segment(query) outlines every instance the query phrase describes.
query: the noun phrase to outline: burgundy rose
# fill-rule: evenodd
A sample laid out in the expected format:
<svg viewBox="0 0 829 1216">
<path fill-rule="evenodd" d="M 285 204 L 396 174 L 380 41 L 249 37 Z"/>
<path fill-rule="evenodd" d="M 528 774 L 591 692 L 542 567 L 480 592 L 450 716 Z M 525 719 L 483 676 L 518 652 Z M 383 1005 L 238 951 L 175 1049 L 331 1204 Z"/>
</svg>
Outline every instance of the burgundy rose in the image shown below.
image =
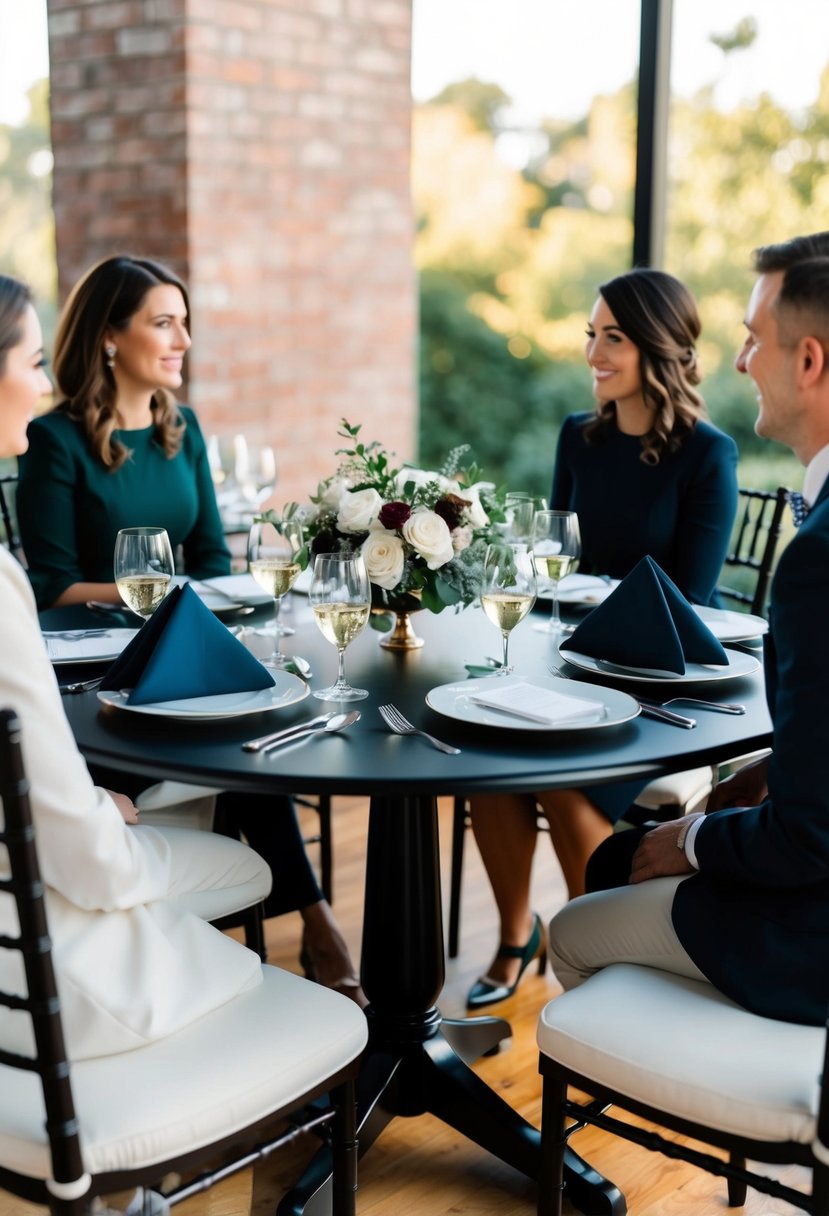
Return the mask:
<svg viewBox="0 0 829 1216">
<path fill-rule="evenodd" d="M 470 505 L 468 501 L 453 494 L 447 494 L 436 502 L 433 509 L 438 516 L 443 519 L 451 532 L 460 525 L 464 509 Z"/>
<path fill-rule="evenodd" d="M 410 505 L 401 501 L 393 501 L 383 505 L 379 512 L 378 520 L 385 529 L 392 531 L 399 530 L 412 514 L 412 509 Z"/>
</svg>

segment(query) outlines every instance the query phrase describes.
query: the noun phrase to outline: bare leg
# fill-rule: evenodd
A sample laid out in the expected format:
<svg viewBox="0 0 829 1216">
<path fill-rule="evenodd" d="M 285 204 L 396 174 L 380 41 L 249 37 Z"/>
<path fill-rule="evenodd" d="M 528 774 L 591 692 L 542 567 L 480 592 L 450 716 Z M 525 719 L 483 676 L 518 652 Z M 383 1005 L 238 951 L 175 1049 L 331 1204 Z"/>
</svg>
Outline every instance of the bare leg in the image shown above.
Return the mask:
<svg viewBox="0 0 829 1216">
<path fill-rule="evenodd" d="M 589 798 L 579 789 L 544 790 L 535 796 L 549 823 L 552 844 L 557 854 L 571 899 L 585 893 L 585 872 L 587 861 L 595 849 L 612 834 L 612 825 Z"/>
<path fill-rule="evenodd" d="M 475 838 L 491 883 L 500 919 L 500 938 L 502 943 L 514 946 L 524 946 L 533 930 L 533 917 L 529 903 L 532 862 L 537 837 L 535 797 L 521 795 L 475 796 L 470 802 L 471 819 Z M 513 984 L 518 976 L 521 961 L 516 958 L 499 958 L 495 956 L 486 977 L 499 983 Z"/>
<path fill-rule="evenodd" d="M 310 977 L 323 985 L 342 992 L 350 997 L 364 1008 L 367 1002 L 347 946 L 328 902 L 323 899 L 303 907 L 300 911 L 303 921 L 303 946 L 301 958 Z"/>
</svg>

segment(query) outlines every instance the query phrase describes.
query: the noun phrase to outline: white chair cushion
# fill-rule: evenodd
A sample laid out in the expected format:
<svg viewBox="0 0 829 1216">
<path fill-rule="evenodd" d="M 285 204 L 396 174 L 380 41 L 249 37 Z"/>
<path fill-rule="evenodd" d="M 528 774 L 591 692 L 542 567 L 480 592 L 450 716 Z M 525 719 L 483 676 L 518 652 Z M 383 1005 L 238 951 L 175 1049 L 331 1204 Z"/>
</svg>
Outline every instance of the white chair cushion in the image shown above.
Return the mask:
<svg viewBox="0 0 829 1216">
<path fill-rule="evenodd" d="M 794 1141 L 808 1144 L 813 1139 L 826 1030 L 781 1022 L 748 1013 L 708 984 L 629 964 L 616 964 L 596 974 L 584 984 L 552 1000 L 542 1010 L 536 1035 L 541 1052 L 588 1078 L 661 1110 L 711 1127 L 763 1141 Z"/>
<path fill-rule="evenodd" d="M 78 1062 L 71 1067 L 71 1082 L 78 1116 L 85 1168 L 92 1173 L 146 1166 L 216 1141 L 294 1101 L 359 1056 L 367 1042 L 367 1023 L 361 1009 L 347 997 L 278 968 L 263 967 L 263 982 L 175 1034 L 135 1051 Z M 35 1075 L 0 1066 L 0 1165 L 39 1179 L 49 1178 L 51 1170 L 40 1084 Z"/>
<path fill-rule="evenodd" d="M 655 810 L 664 805 L 677 804 L 684 808 L 693 807 L 710 793 L 712 788 L 712 770 L 710 766 L 666 775 L 651 782 L 636 798 L 636 805 Z"/>
</svg>

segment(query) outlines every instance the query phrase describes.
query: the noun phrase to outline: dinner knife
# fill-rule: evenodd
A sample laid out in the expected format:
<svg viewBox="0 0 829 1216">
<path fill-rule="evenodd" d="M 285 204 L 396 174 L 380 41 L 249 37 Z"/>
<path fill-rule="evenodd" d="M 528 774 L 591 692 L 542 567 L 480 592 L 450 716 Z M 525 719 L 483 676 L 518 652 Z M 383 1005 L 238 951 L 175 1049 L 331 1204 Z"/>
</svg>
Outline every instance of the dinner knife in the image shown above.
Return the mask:
<svg viewBox="0 0 829 1216">
<path fill-rule="evenodd" d="M 245 742 L 241 745 L 243 750 L 254 752 L 258 752 L 269 745 L 288 738 L 298 733 L 325 723 L 335 716 L 336 711 L 332 711 L 306 721 L 298 723 L 275 732 Z"/>
</svg>

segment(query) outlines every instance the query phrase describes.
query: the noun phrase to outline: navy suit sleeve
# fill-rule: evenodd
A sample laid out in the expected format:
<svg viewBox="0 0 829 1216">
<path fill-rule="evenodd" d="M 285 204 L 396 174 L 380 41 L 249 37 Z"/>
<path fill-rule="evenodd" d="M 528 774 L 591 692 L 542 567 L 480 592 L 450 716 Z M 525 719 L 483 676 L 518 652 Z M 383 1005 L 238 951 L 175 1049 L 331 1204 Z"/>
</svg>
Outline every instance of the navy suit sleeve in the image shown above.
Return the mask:
<svg viewBox="0 0 829 1216">
<path fill-rule="evenodd" d="M 676 559 L 674 579 L 692 602 L 705 605 L 710 603 L 726 556 L 736 513 L 738 500 L 737 473 L 738 452 L 734 441 L 725 434 L 714 432 L 713 437 L 683 496 L 677 522 L 674 544 Z"/>
<path fill-rule="evenodd" d="M 749 884 L 778 888 L 799 887 L 826 880 L 829 873 L 829 780 L 827 776 L 827 722 L 829 718 L 829 631 L 825 628 L 826 606 L 829 602 L 829 500 L 809 518 L 781 556 L 774 582 L 771 620 L 777 666 L 772 716 L 774 727 L 773 753 L 769 769 L 769 797 L 761 806 L 721 811 L 704 820 L 694 843 L 701 871 Z"/>
</svg>

